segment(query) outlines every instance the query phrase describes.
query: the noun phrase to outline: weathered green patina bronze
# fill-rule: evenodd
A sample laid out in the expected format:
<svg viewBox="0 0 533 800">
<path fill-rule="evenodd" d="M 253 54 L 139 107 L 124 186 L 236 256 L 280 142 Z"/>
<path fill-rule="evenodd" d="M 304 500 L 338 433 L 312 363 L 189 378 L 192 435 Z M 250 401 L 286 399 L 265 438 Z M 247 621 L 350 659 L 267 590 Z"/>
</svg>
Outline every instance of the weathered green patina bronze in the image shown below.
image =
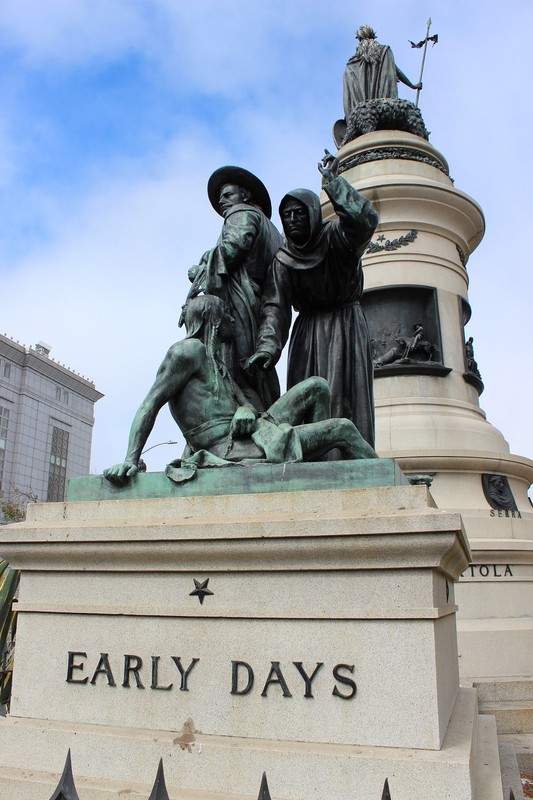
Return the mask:
<svg viewBox="0 0 533 800">
<path fill-rule="evenodd" d="M 345 117 L 347 121 L 357 104 L 367 100 L 382 98 L 398 98 L 398 80 L 412 89 L 422 89 L 421 83 L 413 84 L 395 63 L 392 51 L 389 46 L 378 43 L 375 32 L 369 25 L 363 25 L 357 30 L 356 37 L 359 43 L 355 53 L 348 61 L 344 73 L 343 90 Z"/>
<path fill-rule="evenodd" d="M 281 244 L 281 236 L 270 220 L 271 203 L 267 189 L 255 175 L 239 167 L 227 166 L 215 171 L 208 181 L 208 195 L 213 208 L 225 219 L 217 245 L 201 257 L 200 264 L 188 270 L 192 285 L 187 300 L 201 293 L 216 295 L 224 300 L 234 320 L 234 335 L 227 361 L 229 370 L 249 402 L 260 411 L 265 410 L 280 396 L 279 383 L 275 371 L 267 374 L 257 368 L 246 371 L 243 368 L 245 361 L 254 353 L 264 280 L 275 253 Z"/>
<path fill-rule="evenodd" d="M 370 202 L 338 174 L 339 161 L 326 151 L 325 159 L 317 165 L 325 180 L 324 189 L 331 201 L 338 219 L 323 223 L 319 196 L 309 190 L 297 189 L 287 194 L 281 202 L 280 211 L 286 242 L 276 255 L 264 288 L 262 316 L 256 350 L 249 363 L 268 370 L 276 363 L 288 338 L 293 306 L 299 313 L 292 330 L 289 352 L 287 384 L 289 388 L 309 376 L 317 375 L 327 380 L 332 392 L 332 417 L 348 417 L 370 445 L 374 443 L 373 365 L 366 320 L 359 301 L 363 292 L 363 275 L 361 260 L 377 224 L 378 217 Z"/>
<path fill-rule="evenodd" d="M 408 481 L 394 460 L 385 458 L 373 458 L 347 461 L 307 462 L 276 464 L 265 461 L 254 464 L 231 464 L 226 468 L 198 469 L 193 480 L 178 482 L 168 479 L 168 472 L 176 467 L 167 467 L 166 472 L 152 472 L 140 473 L 125 485 L 116 486 L 101 475 L 94 475 L 71 478 L 68 485 L 67 501 L 71 502 L 115 499 L 119 500 L 176 497 L 193 497 L 220 495 L 279 493 L 319 490 L 338 490 L 406 485 Z"/>
<path fill-rule="evenodd" d="M 325 380 L 313 377 L 293 387 L 262 415 L 248 402 L 229 372 L 224 357 L 227 350 L 224 346 L 233 336 L 233 320 L 227 313 L 224 301 L 214 295 L 202 295 L 189 301 L 185 313 L 187 337 L 170 348 L 159 369 L 154 384 L 137 412 L 131 427 L 127 454 L 124 462 L 104 471 L 105 477 L 117 486 L 123 485 L 138 473 L 140 455 L 155 422 L 159 410 L 167 403 L 193 454 L 196 465 L 213 466 L 234 462 L 264 462 L 279 463 L 317 460 L 333 448 L 338 448 L 345 459 L 377 458 L 377 454 L 363 439 L 351 421 L 331 418 L 331 392 Z M 177 481 L 193 476 L 175 475 Z"/>
<path fill-rule="evenodd" d="M 421 362 L 438 361 L 439 348 L 427 340 L 424 336 L 424 329 L 419 323 L 413 326 L 413 332 L 411 336 L 396 336 L 394 344 L 374 362 L 375 367 L 381 367 L 385 365 L 393 363 L 400 364 L 409 364 L 413 362 Z"/>
<path fill-rule="evenodd" d="M 407 131 L 427 139 L 428 133 L 417 105 L 407 100 L 398 98 L 398 80 L 412 89 L 420 91 L 422 83 L 413 84 L 396 64 L 391 48 L 378 42 L 375 31 L 368 25 L 362 25 L 355 34 L 359 43 L 355 53 L 347 62 L 343 79 L 343 100 L 345 120 L 337 122 L 334 127 L 334 137 L 337 145 L 345 144 L 358 136 L 375 130 L 392 129 Z"/>
</svg>

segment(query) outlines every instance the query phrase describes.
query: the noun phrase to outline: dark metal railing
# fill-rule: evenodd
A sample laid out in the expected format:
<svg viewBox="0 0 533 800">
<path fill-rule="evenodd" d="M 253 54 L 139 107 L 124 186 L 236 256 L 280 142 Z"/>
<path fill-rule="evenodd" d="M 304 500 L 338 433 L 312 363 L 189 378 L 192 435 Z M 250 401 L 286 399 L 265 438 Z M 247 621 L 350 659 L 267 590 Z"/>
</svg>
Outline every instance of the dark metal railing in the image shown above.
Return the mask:
<svg viewBox="0 0 533 800">
<path fill-rule="evenodd" d="M 50 800 L 80 800 L 75 784 L 72 770 L 71 755 L 69 750 L 67 756 L 64 769 L 59 783 Z M 159 762 L 155 780 L 152 791 L 147 800 L 170 800 L 165 781 L 163 763 L 162 757 Z M 271 800 L 270 790 L 268 785 L 266 773 L 263 772 L 259 789 L 258 800 Z M 388 779 L 385 779 L 382 792 L 381 800 L 391 800 L 391 796 L 390 792 Z M 509 800 L 515 800 L 512 788 L 509 793 Z"/>
</svg>

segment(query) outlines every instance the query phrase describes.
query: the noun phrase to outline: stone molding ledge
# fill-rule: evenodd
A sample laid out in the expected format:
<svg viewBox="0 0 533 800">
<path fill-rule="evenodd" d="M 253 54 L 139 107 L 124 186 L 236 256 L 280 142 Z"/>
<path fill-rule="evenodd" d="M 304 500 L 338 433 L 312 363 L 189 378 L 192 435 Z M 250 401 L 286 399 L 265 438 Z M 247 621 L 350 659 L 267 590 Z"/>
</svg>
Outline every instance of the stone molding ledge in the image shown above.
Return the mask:
<svg viewBox="0 0 533 800">
<path fill-rule="evenodd" d="M 265 525 L 231 524 L 226 531 L 223 525 L 213 522 L 210 531 L 181 531 L 171 526 L 116 527 L 112 539 L 107 529 L 101 528 L 96 539 L 94 529 L 79 530 L 74 541 L 60 529 L 31 531 L 29 538 L 4 539 L 1 552 L 14 568 L 30 571 L 73 571 L 90 569 L 98 572 L 117 571 L 184 571 L 197 570 L 236 571 L 263 570 L 276 571 L 307 570 L 420 569 L 437 568 L 454 580 L 469 564 L 470 554 L 459 514 L 435 511 L 430 514 L 410 514 L 358 520 L 332 521 L 325 532 L 323 521 L 280 523 L 269 529 Z M 38 541 L 38 535 L 49 540 Z"/>
</svg>

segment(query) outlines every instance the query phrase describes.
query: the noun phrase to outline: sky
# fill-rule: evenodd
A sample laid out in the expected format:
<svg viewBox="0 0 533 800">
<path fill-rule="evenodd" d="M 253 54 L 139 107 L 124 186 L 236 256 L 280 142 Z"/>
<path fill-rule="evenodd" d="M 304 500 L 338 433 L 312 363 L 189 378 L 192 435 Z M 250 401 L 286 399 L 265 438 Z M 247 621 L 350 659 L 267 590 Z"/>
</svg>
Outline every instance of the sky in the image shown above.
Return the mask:
<svg viewBox="0 0 533 800">
<path fill-rule="evenodd" d="M 440 0 L 375 0 L 373 4 L 341 0 L 331 7 L 319 0 L 67 0 L 0 0 L 0 253 L 1 331 L 29 346 L 41 340 L 52 346 L 51 357 L 93 380 L 105 397 L 96 404 L 91 470 L 96 473 L 124 458 L 130 423 L 169 344 L 183 336 L 176 323 L 188 288 L 187 271 L 216 241 L 222 221 L 209 204 L 205 188 L 211 172 L 227 163 L 253 170 L 268 186 L 275 210 L 285 192 L 299 185 L 319 192 L 320 176 L 315 167 L 325 148 L 334 149 L 330 130 L 342 112 L 342 73 L 356 46 L 354 32 L 362 23 L 374 26 L 380 42 L 392 46 L 397 65 L 416 83 L 422 55 L 408 44 L 424 37 L 429 16 L 440 43 L 428 50 L 419 104 L 433 145 L 447 158 L 456 187 L 473 197 L 485 211 L 486 236 L 468 262 L 472 316 L 465 333 L 475 339 L 475 353 L 486 389 L 479 400 L 490 422 L 502 431 L 513 452 L 533 458 L 533 428 L 529 423 L 533 381 L 529 354 L 533 281 L 530 243 L 532 166 L 529 32 L 533 29 L 532 0 Z M 181 439 L 167 411 L 162 411 L 148 445 Z M 162 445 L 146 455 L 149 470 L 158 470 L 180 454 L 180 446 Z M 413 100 L 415 93 L 400 84 L 400 96 Z"/>
</svg>

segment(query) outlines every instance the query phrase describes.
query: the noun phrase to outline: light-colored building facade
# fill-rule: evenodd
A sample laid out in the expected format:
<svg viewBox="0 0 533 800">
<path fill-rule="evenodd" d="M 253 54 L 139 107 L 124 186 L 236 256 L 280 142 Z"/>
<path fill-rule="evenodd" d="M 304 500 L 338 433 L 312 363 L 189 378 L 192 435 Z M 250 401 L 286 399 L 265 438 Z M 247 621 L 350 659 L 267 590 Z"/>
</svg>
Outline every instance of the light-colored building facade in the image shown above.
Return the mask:
<svg viewBox="0 0 533 800">
<path fill-rule="evenodd" d="M 64 499 L 67 481 L 70 477 L 89 474 L 95 402 L 103 396 L 89 380 L 50 358 L 50 348 L 42 343 L 28 348 L 0 334 L 0 499 L 4 501 L 15 500 L 29 494 L 40 501 L 60 501 Z"/>
</svg>

